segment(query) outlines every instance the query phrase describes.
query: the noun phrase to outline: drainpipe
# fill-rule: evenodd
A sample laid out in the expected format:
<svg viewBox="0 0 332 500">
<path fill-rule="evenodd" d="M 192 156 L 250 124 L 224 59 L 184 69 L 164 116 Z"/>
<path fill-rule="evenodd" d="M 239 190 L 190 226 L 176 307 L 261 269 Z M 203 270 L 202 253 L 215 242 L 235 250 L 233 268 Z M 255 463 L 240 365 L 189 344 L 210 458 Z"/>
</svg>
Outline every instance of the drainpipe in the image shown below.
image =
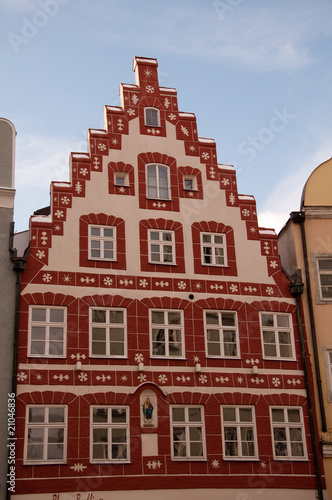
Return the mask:
<svg viewBox="0 0 332 500">
<path fill-rule="evenodd" d="M 14 222 L 11 224 L 10 247 L 12 267 L 13 271 L 16 272 L 15 300 L 15 309 L 14 328 L 13 351 L 12 381 L 11 391 L 15 396 L 16 400 L 17 378 L 18 347 L 19 318 L 20 293 L 21 285 L 21 272 L 25 270 L 27 259 L 22 257 L 17 257 L 17 252 L 13 245 L 13 240 Z M 7 488 L 6 493 L 6 499 L 9 500 L 11 496 L 11 491 Z M 8 475 L 10 471 L 9 460 L 8 461 Z"/>
<path fill-rule="evenodd" d="M 327 431 L 326 415 L 325 412 L 323 396 L 321 374 L 318 353 L 317 339 L 314 315 L 312 301 L 312 295 L 310 277 L 309 273 L 308 258 L 306 241 L 305 226 L 304 224 L 305 220 L 305 212 L 292 212 L 290 215 L 290 220 L 295 223 L 299 223 L 301 228 L 302 245 L 304 261 L 307 293 L 309 314 L 311 330 L 313 351 L 314 359 L 316 380 L 318 397 L 321 417 L 322 433 Z"/>
<path fill-rule="evenodd" d="M 303 294 L 304 284 L 295 282 L 290 284 L 291 294 L 296 298 L 296 309 L 299 328 L 302 361 L 304 373 L 306 393 L 308 408 L 310 430 L 313 450 L 313 454 L 317 488 L 317 497 L 319 500 L 323 500 L 323 493 L 322 482 L 319 459 L 319 451 L 317 443 L 313 407 L 312 403 L 309 379 L 309 372 L 304 338 L 303 329 L 303 325 L 301 309 L 301 295 Z"/>
</svg>

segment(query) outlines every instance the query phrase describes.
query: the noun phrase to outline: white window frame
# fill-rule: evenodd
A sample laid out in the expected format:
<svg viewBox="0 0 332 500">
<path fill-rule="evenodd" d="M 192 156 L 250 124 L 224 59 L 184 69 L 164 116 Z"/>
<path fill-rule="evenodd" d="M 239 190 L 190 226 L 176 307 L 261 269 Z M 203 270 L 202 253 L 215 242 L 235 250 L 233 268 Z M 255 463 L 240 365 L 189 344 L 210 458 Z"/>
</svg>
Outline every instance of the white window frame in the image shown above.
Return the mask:
<svg viewBox="0 0 332 500">
<path fill-rule="evenodd" d="M 24 453 L 24 464 L 57 464 L 66 463 L 67 451 L 67 405 L 27 405 L 26 410 L 26 417 Z M 63 448 L 62 458 L 48 458 L 48 444 L 49 437 L 52 437 L 52 430 L 56 429 L 62 431 L 63 431 L 63 441 L 57 444 L 62 444 Z M 39 437 L 34 446 L 42 446 L 42 458 L 38 459 L 32 458 L 28 458 L 29 446 L 33 446 L 33 444 L 29 443 L 29 439 L 32 429 L 42 430 L 42 438 Z M 29 417 L 30 413 L 30 409 L 44 409 L 44 421 L 39 421 L 31 422 Z M 50 422 L 50 409 L 63 409 L 64 418 L 64 422 L 53 421 Z"/>
<path fill-rule="evenodd" d="M 144 109 L 144 122 L 145 126 L 154 127 L 158 128 L 161 126 L 160 123 L 160 110 L 157 108 L 151 107 L 147 107 L 145 108 Z M 152 111 L 156 112 L 155 116 L 154 118 L 148 115 L 148 111 Z M 156 118 L 156 120 L 154 119 L 155 118 Z"/>
<path fill-rule="evenodd" d="M 129 177 L 127 172 L 114 172 L 114 182 L 115 186 L 120 187 L 128 187 L 129 185 L 128 177 Z M 120 182 L 118 184 L 118 181 L 122 181 Z"/>
<path fill-rule="evenodd" d="M 148 239 L 149 263 L 154 264 L 161 265 L 159 264 L 168 265 L 176 265 L 175 244 L 175 233 L 174 231 L 155 229 L 148 229 Z M 152 255 L 159 255 L 160 260 L 154 260 Z M 171 240 L 164 240 L 165 235 L 171 236 Z M 172 260 L 164 260 L 166 256 L 170 256 L 171 254 Z M 171 252 L 167 252 L 165 251 L 167 247 L 171 247 Z M 158 233 L 158 239 L 153 239 L 156 233 Z M 152 247 L 158 247 L 158 250 L 157 250 Z"/>
<path fill-rule="evenodd" d="M 62 358 L 66 357 L 67 320 L 67 309 L 66 307 L 30 305 L 29 310 L 29 324 L 28 347 L 28 357 Z M 62 340 L 63 350 L 62 354 L 50 354 L 50 351 L 52 343 L 52 336 L 51 328 L 61 328 L 63 331 L 63 336 Z M 33 338 L 33 328 L 45 328 L 45 340 L 41 340 Z M 32 346 L 33 342 L 44 343 L 45 350 L 44 354 L 32 353 Z M 37 310 L 40 309 L 46 311 L 46 318 L 44 321 L 40 321 L 33 319 L 33 311 Z M 63 311 L 63 321 L 51 321 L 51 311 Z M 53 340 L 56 345 L 57 341 Z"/>
<path fill-rule="evenodd" d="M 328 346 L 322 346 L 322 348 L 324 359 L 325 372 L 327 385 L 327 400 L 330 404 L 332 401 L 332 346 L 330 345 Z"/>
<path fill-rule="evenodd" d="M 197 191 L 197 176 L 195 175 L 185 175 L 184 173 L 183 178 L 183 189 L 187 191 Z M 186 181 L 191 181 L 192 185 L 192 187 L 191 188 L 187 187 L 186 186 Z"/>
<path fill-rule="evenodd" d="M 237 311 L 219 310 L 204 310 L 204 321 L 205 339 L 206 357 L 211 358 L 227 358 L 236 359 L 240 358 L 240 350 L 239 339 Z M 215 324 L 207 322 L 207 316 L 209 313 L 218 314 L 218 323 Z M 220 354 L 209 354 L 209 344 L 215 344 L 219 346 Z M 225 324 L 225 315 L 233 315 L 234 319 L 234 326 Z M 219 336 L 219 340 L 209 339 L 209 330 L 218 331 Z M 225 353 L 228 345 L 235 345 L 236 347 L 236 354 L 234 355 Z M 229 331 L 234 332 L 236 341 L 228 342 L 226 336 Z"/>
<path fill-rule="evenodd" d="M 170 174 L 170 168 L 166 165 L 154 163 L 152 164 L 146 164 L 146 192 L 147 198 L 152 199 L 157 199 L 171 201 Z M 155 179 L 155 184 L 149 184 L 150 180 L 149 179 L 149 168 L 155 167 Z M 160 175 L 163 170 L 160 169 L 165 169 L 166 173 L 167 185 L 162 186 L 162 181 L 165 177 Z M 148 190 L 152 189 L 156 191 L 154 197 Z M 167 191 L 167 196 L 164 196 L 164 192 L 161 191 Z"/>
<path fill-rule="evenodd" d="M 171 437 L 171 458 L 175 461 L 189 461 L 206 460 L 206 445 L 205 428 L 204 407 L 200 405 L 190 405 L 186 406 L 182 405 L 172 405 L 170 408 L 170 421 L 171 429 L 170 433 Z M 173 411 L 178 409 L 184 409 L 184 420 L 174 420 Z M 199 455 L 195 455 L 192 453 L 190 444 L 200 443 L 202 453 Z M 201 440 L 195 440 L 195 436 L 191 435 L 190 429 L 195 428 L 201 428 Z M 192 420 L 190 414 L 193 414 L 198 408 L 200 411 L 200 420 Z M 185 454 L 183 455 L 177 455 L 175 452 L 175 448 L 178 444 L 179 453 L 181 453 L 181 447 Z M 173 435 L 176 431 L 181 438 L 181 441 L 175 440 Z M 183 433 L 178 432 L 183 428 Z"/>
<path fill-rule="evenodd" d="M 88 242 L 89 240 L 88 250 L 89 248 L 89 260 L 108 261 L 116 261 L 117 249 L 117 234 L 116 227 L 112 226 L 106 226 L 95 224 L 91 224 L 88 229 L 89 233 Z M 91 254 L 94 250 L 93 246 L 93 242 L 100 242 L 100 253 L 99 257 Z M 105 257 L 105 251 L 110 250 L 110 249 L 105 248 L 105 244 L 112 243 L 113 245 L 112 252 L 113 250 L 113 257 Z M 97 229 L 100 230 L 100 235 L 91 235 L 93 229 Z M 113 230 L 113 235 L 111 236 L 105 235 L 105 230 Z"/>
<path fill-rule="evenodd" d="M 329 297 L 324 296 L 323 291 L 324 289 L 328 289 L 332 291 L 332 285 L 323 285 L 321 279 L 322 275 L 327 276 L 332 280 L 332 268 L 331 270 L 327 269 L 327 270 L 320 269 L 320 262 L 323 261 L 328 261 L 332 263 L 332 257 L 330 256 L 323 256 L 321 255 L 316 257 L 317 265 L 317 273 L 318 277 L 319 289 L 320 300 L 326 302 L 331 302 L 332 300 L 332 295 Z"/>
<path fill-rule="evenodd" d="M 183 310 L 175 309 L 154 309 L 149 310 L 150 334 L 150 347 L 151 357 L 155 358 L 170 359 L 184 359 L 185 348 L 184 341 L 184 325 Z M 163 313 L 163 323 L 153 322 L 154 313 Z M 171 352 L 172 344 L 177 348 L 180 344 L 181 350 L 180 355 L 172 354 Z M 172 314 L 180 315 L 180 324 L 172 323 L 172 319 L 170 319 Z M 176 337 L 180 335 L 180 339 Z M 164 355 L 162 352 L 164 347 Z"/>
<path fill-rule="evenodd" d="M 225 233 L 220 233 L 200 232 L 201 244 L 201 261 L 202 265 L 206 266 L 227 267 L 227 242 Z M 216 254 L 218 249 L 223 249 L 223 257 L 225 263 L 221 264 L 216 261 L 220 256 Z M 209 255 L 211 262 L 205 262 L 205 257 L 204 248 L 211 248 L 211 255 Z M 215 237 L 223 237 L 223 243 L 215 243 Z M 211 242 L 203 242 L 204 236 L 211 236 Z"/>
<path fill-rule="evenodd" d="M 126 309 L 120 308 L 109 308 L 93 306 L 89 309 L 90 351 L 90 357 L 97 358 L 127 358 L 127 313 Z M 105 340 L 97 340 L 93 339 L 93 328 L 98 329 L 105 330 Z M 105 312 L 105 322 L 93 321 L 93 311 L 101 311 Z M 115 344 L 121 344 L 123 347 L 123 354 L 111 354 L 111 346 L 110 348 L 111 340 L 115 346 Z M 93 353 L 93 349 L 94 343 L 105 344 L 105 354 Z M 116 339 L 112 339 L 112 329 L 123 329 L 123 341 Z M 123 316 L 123 322 L 111 322 L 111 312 L 121 312 Z"/>
<path fill-rule="evenodd" d="M 295 350 L 294 337 L 292 317 L 290 313 L 283 313 L 275 312 L 265 311 L 260 313 L 260 322 L 261 336 L 263 355 L 263 359 L 278 360 L 292 361 L 296 359 L 295 354 Z M 273 326 L 263 326 L 262 322 L 262 318 L 264 315 L 273 316 Z M 275 345 L 276 351 L 276 356 L 265 355 L 265 346 L 269 346 Z M 264 342 L 264 332 L 273 332 L 275 343 Z M 285 356 L 281 354 L 281 349 L 283 345 L 289 345 L 292 352 L 292 356 Z M 282 326 L 278 326 L 278 317 L 288 317 L 289 326 L 286 327 Z M 289 333 L 290 339 L 290 344 L 280 342 L 280 337 L 283 332 Z"/>
<path fill-rule="evenodd" d="M 130 423 L 129 406 L 121 405 L 114 405 L 110 406 L 106 405 L 95 405 L 91 407 L 90 418 L 90 463 L 130 463 L 130 428 L 129 421 Z M 104 450 L 105 458 L 94 458 L 94 447 L 99 445 L 107 447 L 107 451 L 110 450 L 112 455 L 112 445 L 123 447 L 125 450 L 126 456 L 122 458 L 120 457 L 113 458 L 106 455 Z M 94 410 L 102 410 L 107 412 L 107 422 L 94 422 Z M 112 410 L 121 411 L 125 411 L 125 422 L 116 422 L 112 421 Z M 106 430 L 107 437 L 107 441 L 101 440 L 95 441 L 94 430 Z M 121 438 L 116 436 L 116 431 L 120 431 L 125 430 L 125 441 L 120 441 Z"/>
<path fill-rule="evenodd" d="M 274 406 L 270 408 L 271 431 L 273 454 L 275 460 L 307 460 L 306 437 L 304 424 L 302 407 L 292 407 L 290 406 L 286 407 Z M 286 440 L 279 438 L 279 442 L 286 444 L 287 455 L 280 455 L 276 453 L 276 445 L 278 441 L 275 438 L 275 431 L 279 428 L 285 429 L 285 434 Z M 303 455 L 297 455 L 293 456 L 291 453 L 291 442 L 300 442 L 303 446 Z M 294 410 L 298 411 L 300 419 L 299 423 L 290 421 L 288 412 Z M 278 410 L 279 412 L 283 412 L 284 418 L 284 422 L 274 421 L 273 418 L 273 410 Z M 292 434 L 291 430 L 298 429 L 299 427 L 301 431 L 302 439 L 300 440 L 292 440 Z"/>
<path fill-rule="evenodd" d="M 254 406 L 245 406 L 223 405 L 221 408 L 222 436 L 223 456 L 223 460 L 243 460 L 247 461 L 258 460 L 259 454 L 258 455 L 257 431 Z M 227 453 L 227 442 L 236 444 L 237 450 L 237 454 L 231 455 Z M 251 410 L 251 420 L 245 421 L 241 415 L 241 410 Z M 234 410 L 234 420 L 226 420 L 224 414 L 224 410 Z M 246 443 L 251 443 L 254 448 L 254 454 L 250 455 L 246 454 Z M 246 429 L 252 432 L 252 439 L 245 439 L 244 433 Z M 226 434 L 227 430 L 233 432 L 234 439 L 226 439 Z M 249 444 L 248 445 L 248 452 L 249 450 Z"/>
</svg>

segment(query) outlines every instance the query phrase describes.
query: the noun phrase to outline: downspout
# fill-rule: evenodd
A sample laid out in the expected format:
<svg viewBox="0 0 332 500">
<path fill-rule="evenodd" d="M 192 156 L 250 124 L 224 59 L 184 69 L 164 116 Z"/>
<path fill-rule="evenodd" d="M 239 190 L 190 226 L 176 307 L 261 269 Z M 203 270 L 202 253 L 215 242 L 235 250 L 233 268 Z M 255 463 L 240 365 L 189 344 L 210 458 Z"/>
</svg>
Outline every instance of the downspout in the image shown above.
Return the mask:
<svg viewBox="0 0 332 500">
<path fill-rule="evenodd" d="M 301 296 L 303 293 L 304 283 L 290 283 L 291 294 L 296 298 L 296 307 L 300 338 L 301 350 L 301 354 L 304 373 L 306 394 L 308 407 L 309 421 L 310 430 L 312 443 L 314 464 L 315 470 L 317 489 L 317 497 L 319 500 L 323 500 L 323 491 L 322 482 L 319 459 L 319 451 L 317 443 L 315 427 L 314 414 L 311 396 L 309 378 L 309 374 L 303 330 L 303 325 L 301 309 Z"/>
<path fill-rule="evenodd" d="M 16 274 L 15 297 L 15 307 L 14 328 L 13 351 L 12 381 L 11 390 L 14 395 L 16 400 L 17 378 L 18 347 L 19 319 L 20 291 L 21 287 L 21 272 L 25 270 L 27 259 L 22 257 L 16 257 L 17 251 L 13 246 L 14 228 L 14 223 L 11 224 L 10 245 L 9 249 L 11 254 L 12 269 Z M 11 496 L 10 490 L 7 487 L 6 494 L 6 499 L 9 500 Z M 10 469 L 8 459 L 8 474 Z"/>
<path fill-rule="evenodd" d="M 319 359 L 318 354 L 317 339 L 314 315 L 312 303 L 312 295 L 309 271 L 307 250 L 305 228 L 305 212 L 292 212 L 290 215 L 290 220 L 295 223 L 299 223 L 301 228 L 301 232 L 303 255 L 304 258 L 305 274 L 307 293 L 310 324 L 312 337 L 312 341 L 315 369 L 318 397 L 321 417 L 322 433 L 327 431 L 326 415 L 325 412 L 322 388 L 322 384 Z"/>
</svg>

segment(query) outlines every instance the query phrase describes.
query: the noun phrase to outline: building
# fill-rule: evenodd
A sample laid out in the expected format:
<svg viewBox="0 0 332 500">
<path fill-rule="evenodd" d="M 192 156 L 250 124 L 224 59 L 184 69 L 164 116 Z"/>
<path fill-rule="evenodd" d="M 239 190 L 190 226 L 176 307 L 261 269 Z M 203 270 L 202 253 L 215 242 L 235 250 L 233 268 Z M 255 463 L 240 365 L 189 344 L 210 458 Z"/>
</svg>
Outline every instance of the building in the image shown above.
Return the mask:
<svg viewBox="0 0 332 500">
<path fill-rule="evenodd" d="M 32 216 L 30 226 L 30 249 L 26 269 L 22 274 L 17 402 L 16 500 L 51 500 L 134 499 L 170 498 L 196 498 L 255 499 L 277 500 L 282 496 L 305 500 L 323 498 L 324 482 L 312 413 L 308 409 L 306 383 L 312 385 L 311 372 L 305 373 L 301 355 L 302 319 L 298 320 L 296 299 L 290 293 L 289 281 L 280 268 L 276 232 L 258 227 L 255 198 L 238 194 L 235 169 L 217 162 L 215 140 L 198 137 L 195 114 L 179 112 L 176 89 L 159 87 L 156 59 L 134 58 L 135 84 L 120 85 L 121 107 L 104 107 L 105 129 L 88 131 L 88 153 L 71 153 L 69 182 L 52 182 L 50 213 Z"/>
<path fill-rule="evenodd" d="M 312 363 L 314 368 L 317 415 L 319 422 L 319 432 L 329 495 L 332 499 L 332 410 L 331 406 L 332 398 L 332 344 L 331 329 L 332 307 L 332 164 L 331 158 L 320 165 L 312 172 L 305 185 L 303 192 L 300 211 L 291 213 L 290 218 L 279 235 L 280 254 L 282 265 L 290 276 L 300 269 L 304 286 L 303 306 Z"/>
<path fill-rule="evenodd" d="M 15 426 L 15 414 L 10 413 L 11 420 L 9 420 L 8 409 L 13 400 L 9 396 L 12 392 L 13 366 L 13 347 L 15 323 L 15 278 L 10 260 L 10 251 L 15 191 L 14 187 L 15 139 L 16 133 L 13 124 L 5 118 L 0 118 L 0 275 L 2 287 L 7 292 L 1 294 L 0 315 L 0 376 L 1 380 L 0 395 L 2 403 L 0 409 L 0 428 L 4 430 L 0 435 L 0 499 L 5 500 L 7 493 L 8 453 L 7 426 Z M 14 403 L 11 409 L 15 409 Z"/>
</svg>

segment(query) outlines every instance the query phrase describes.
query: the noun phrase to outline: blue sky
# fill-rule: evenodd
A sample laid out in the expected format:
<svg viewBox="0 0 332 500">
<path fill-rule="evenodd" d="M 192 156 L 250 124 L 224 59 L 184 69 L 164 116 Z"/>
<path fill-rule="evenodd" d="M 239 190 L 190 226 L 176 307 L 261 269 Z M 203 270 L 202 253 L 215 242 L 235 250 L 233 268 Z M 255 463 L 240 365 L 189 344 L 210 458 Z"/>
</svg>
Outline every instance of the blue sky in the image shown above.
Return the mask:
<svg viewBox="0 0 332 500">
<path fill-rule="evenodd" d="M 103 128 L 103 105 L 119 105 L 119 83 L 135 83 L 132 62 L 134 55 L 158 58 L 160 85 L 177 88 L 180 111 L 196 113 L 199 136 L 214 138 L 217 144 L 218 162 L 234 165 L 237 171 L 239 193 L 255 195 L 260 226 L 281 229 L 291 211 L 299 209 L 301 193 L 305 182 L 313 169 L 332 156 L 332 0 L 326 0 L 1 0 L 0 13 L 2 75 L 1 80 L 0 115 L 12 121 L 17 131 L 15 222 L 16 231 L 27 230 L 29 217 L 36 209 L 49 205 L 49 187 L 51 180 L 69 180 L 68 156 L 71 151 L 87 151 L 86 136 L 88 128 Z"/>
</svg>

